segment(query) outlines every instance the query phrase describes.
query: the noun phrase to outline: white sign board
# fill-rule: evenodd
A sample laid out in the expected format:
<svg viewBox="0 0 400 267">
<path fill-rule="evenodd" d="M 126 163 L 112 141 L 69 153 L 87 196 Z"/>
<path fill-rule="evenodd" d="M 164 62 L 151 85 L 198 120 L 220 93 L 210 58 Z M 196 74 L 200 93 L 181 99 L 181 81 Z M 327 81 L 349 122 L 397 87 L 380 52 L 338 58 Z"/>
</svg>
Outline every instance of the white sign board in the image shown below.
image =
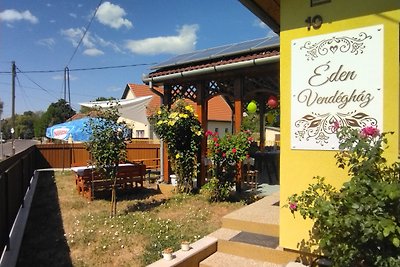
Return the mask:
<svg viewBox="0 0 400 267">
<path fill-rule="evenodd" d="M 335 122 L 342 126 L 361 128 L 368 126 L 375 126 L 382 130 L 383 118 L 383 25 L 378 25 L 293 40 L 291 44 L 292 58 L 291 93 L 291 149 L 320 150 L 338 150 L 338 142 L 334 128 Z"/>
</svg>

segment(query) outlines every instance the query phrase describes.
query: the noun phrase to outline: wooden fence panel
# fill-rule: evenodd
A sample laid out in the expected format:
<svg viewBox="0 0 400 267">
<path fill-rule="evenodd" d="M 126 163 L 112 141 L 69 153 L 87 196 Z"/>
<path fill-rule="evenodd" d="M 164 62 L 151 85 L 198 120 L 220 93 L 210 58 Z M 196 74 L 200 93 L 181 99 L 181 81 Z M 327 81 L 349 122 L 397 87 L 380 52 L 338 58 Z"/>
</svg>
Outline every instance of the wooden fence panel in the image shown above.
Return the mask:
<svg viewBox="0 0 400 267">
<path fill-rule="evenodd" d="M 42 168 L 69 168 L 72 166 L 85 166 L 90 160 L 90 155 L 83 144 L 40 144 L 36 145 L 39 151 L 39 166 Z M 160 144 L 148 143 L 143 141 L 141 142 L 136 142 L 127 144 L 127 161 L 134 161 L 160 158 Z"/>
<path fill-rule="evenodd" d="M 2 252 L 6 246 L 9 246 L 9 235 L 20 207 L 24 205 L 24 199 L 26 192 L 29 187 L 31 178 L 33 175 L 35 169 L 37 169 L 36 162 L 37 148 L 34 146 L 7 159 L 0 162 L 0 251 Z"/>
<path fill-rule="evenodd" d="M 9 215 L 8 208 L 8 193 L 7 189 L 8 187 L 7 182 L 7 178 L 6 174 L 2 173 L 0 173 L 0 251 L 2 252 L 4 248 L 8 243 L 9 239 L 9 232 L 8 219 Z"/>
<path fill-rule="evenodd" d="M 19 209 L 20 205 L 22 204 L 25 193 L 23 189 L 22 175 L 22 163 L 19 159 L 14 165 L 9 168 L 6 172 L 8 178 L 9 206 L 8 204 L 9 215 L 10 213 L 8 224 L 12 225 L 15 219 Z"/>
</svg>

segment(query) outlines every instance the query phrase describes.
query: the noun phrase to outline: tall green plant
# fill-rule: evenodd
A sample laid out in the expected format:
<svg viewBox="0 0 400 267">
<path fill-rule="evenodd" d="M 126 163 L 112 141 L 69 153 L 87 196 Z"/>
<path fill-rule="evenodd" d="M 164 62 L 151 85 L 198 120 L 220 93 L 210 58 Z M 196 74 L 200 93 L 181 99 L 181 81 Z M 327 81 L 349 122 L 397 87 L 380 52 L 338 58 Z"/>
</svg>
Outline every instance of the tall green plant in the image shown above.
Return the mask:
<svg viewBox="0 0 400 267">
<path fill-rule="evenodd" d="M 197 172 L 198 164 L 197 159 L 203 132 L 199 121 L 194 113 L 194 108 L 182 99 L 176 101 L 172 107 L 162 106 L 159 110 L 149 117 L 149 121 L 154 127 L 154 129 L 159 138 L 167 143 L 168 153 L 172 168 L 178 177 L 178 191 L 189 193 L 193 188 L 193 178 L 197 178 Z"/>
<path fill-rule="evenodd" d="M 202 189 L 208 196 L 209 200 L 213 202 L 216 201 L 223 201 L 230 195 L 230 189 L 233 184 L 235 178 L 238 174 L 238 166 L 246 157 L 252 141 L 251 132 L 248 130 L 242 131 L 235 134 L 226 134 L 221 138 L 216 131 L 215 133 L 208 131 L 206 132 L 208 152 L 208 157 L 212 163 L 212 178 Z"/>
<path fill-rule="evenodd" d="M 104 109 L 98 108 L 97 111 L 98 117 L 90 119 L 89 124 L 91 131 L 91 136 L 89 142 L 86 143 L 87 147 L 91 154 L 96 170 L 107 179 L 111 179 L 113 182 L 112 188 L 111 207 L 110 216 L 112 217 L 116 215 L 117 204 L 116 187 L 116 178 L 118 166 L 120 162 L 124 162 L 126 159 L 126 143 L 125 143 L 123 131 L 126 127 L 125 123 L 118 122 L 119 114 L 117 105 Z"/>
<path fill-rule="evenodd" d="M 306 246 L 319 245 L 321 252 L 332 260 L 334 266 L 400 266 L 400 166 L 398 162 L 388 165 L 383 155 L 384 149 L 387 142 L 386 133 L 381 134 L 376 127 L 367 127 L 361 130 L 344 127 L 338 130 L 337 135 L 340 141 L 340 151 L 336 155 L 338 168 L 347 168 L 350 180 L 344 183 L 342 187 L 338 189 L 326 183 L 324 177 L 316 177 L 316 183 L 312 184 L 304 191 L 299 194 L 292 195 L 285 206 L 289 208 L 293 214 L 299 213 L 305 218 L 314 219 L 313 231 Z"/>
</svg>

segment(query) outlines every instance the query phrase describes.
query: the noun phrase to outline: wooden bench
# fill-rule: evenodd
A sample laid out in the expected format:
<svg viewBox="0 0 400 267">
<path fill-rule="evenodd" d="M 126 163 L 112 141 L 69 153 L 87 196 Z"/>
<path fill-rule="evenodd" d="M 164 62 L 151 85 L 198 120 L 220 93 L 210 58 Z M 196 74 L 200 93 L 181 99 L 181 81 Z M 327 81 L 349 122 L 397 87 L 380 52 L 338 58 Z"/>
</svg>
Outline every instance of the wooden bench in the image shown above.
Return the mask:
<svg viewBox="0 0 400 267">
<path fill-rule="evenodd" d="M 146 173 L 148 177 L 148 181 L 151 182 L 151 176 L 152 174 L 157 176 L 159 177 L 161 172 L 160 169 L 160 158 L 147 158 L 145 159 L 139 159 L 135 161 L 138 161 L 143 162 L 146 166 Z M 153 181 L 154 183 L 154 180 Z"/>
<path fill-rule="evenodd" d="M 93 169 L 85 169 L 82 173 L 76 176 L 76 188 L 79 193 L 91 200 L 94 198 L 94 192 L 101 190 L 111 190 L 114 181 L 105 177 L 104 174 L 100 173 Z M 139 183 L 142 188 L 143 187 L 143 183 L 146 173 L 146 165 L 142 164 L 132 164 L 134 165 L 123 166 L 119 166 L 116 177 L 116 187 L 124 189 L 133 188 L 133 186 L 138 187 Z"/>
</svg>

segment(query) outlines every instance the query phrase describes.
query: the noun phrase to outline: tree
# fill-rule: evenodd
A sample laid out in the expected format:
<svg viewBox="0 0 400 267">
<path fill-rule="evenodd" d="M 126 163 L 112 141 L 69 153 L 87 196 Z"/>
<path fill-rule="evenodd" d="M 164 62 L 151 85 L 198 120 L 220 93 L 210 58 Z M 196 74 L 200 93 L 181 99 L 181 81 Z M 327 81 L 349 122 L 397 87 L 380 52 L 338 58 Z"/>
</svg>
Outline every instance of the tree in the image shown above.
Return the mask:
<svg viewBox="0 0 400 267">
<path fill-rule="evenodd" d="M 16 135 L 15 136 L 22 139 L 32 139 L 34 136 L 34 125 L 39 121 L 40 117 L 40 113 L 35 113 L 31 111 L 27 111 L 20 115 L 16 115 L 15 124 L 15 131 Z"/>
<path fill-rule="evenodd" d="M 113 181 L 112 189 L 111 208 L 110 216 L 112 217 L 116 215 L 117 200 L 116 195 L 116 177 L 119 163 L 126 160 L 126 144 L 124 139 L 123 130 L 127 126 L 123 123 L 118 123 L 119 114 L 117 105 L 106 109 L 96 108 L 98 117 L 90 119 L 89 123 L 92 133 L 89 142 L 85 143 L 93 159 L 93 163 L 96 167 L 96 170 L 106 178 Z"/>
<path fill-rule="evenodd" d="M 45 132 L 47 127 L 64 122 L 71 117 L 76 114 L 76 113 L 65 100 L 61 99 L 60 99 L 55 103 L 51 103 L 48 108 L 46 112 L 43 114 L 40 122 L 38 122 L 38 126 L 37 126 L 36 130 L 40 137 L 41 136 L 45 136 Z"/>
</svg>

